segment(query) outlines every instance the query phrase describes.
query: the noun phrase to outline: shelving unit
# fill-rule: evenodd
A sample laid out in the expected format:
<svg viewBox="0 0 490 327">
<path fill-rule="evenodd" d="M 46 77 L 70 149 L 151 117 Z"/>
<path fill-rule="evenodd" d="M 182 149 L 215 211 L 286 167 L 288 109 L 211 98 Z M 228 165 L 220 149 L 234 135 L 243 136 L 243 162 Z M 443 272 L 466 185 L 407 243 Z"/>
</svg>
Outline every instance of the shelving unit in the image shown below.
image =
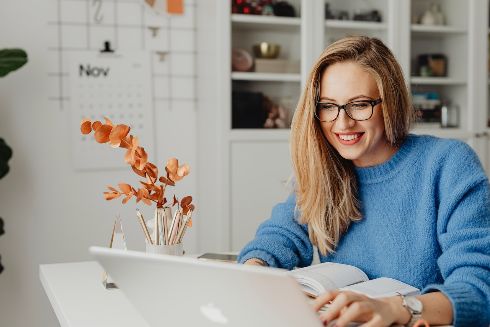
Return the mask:
<svg viewBox="0 0 490 327">
<path fill-rule="evenodd" d="M 466 85 L 467 83 L 465 80 L 447 77 L 426 77 L 412 76 L 410 79 L 410 83 L 413 85 Z"/>
<path fill-rule="evenodd" d="M 202 132 L 203 155 L 200 166 L 209 177 L 204 177 L 200 184 L 215 186 L 216 194 L 212 196 L 204 185 L 200 201 L 214 204 L 200 210 L 203 215 L 215 217 L 215 221 L 204 226 L 203 235 L 216 235 L 216 240 L 203 240 L 204 248 L 220 250 L 239 250 L 254 234 L 258 225 L 270 216 L 271 207 L 285 198 L 288 191 L 283 185 L 292 172 L 289 149 L 289 129 L 233 129 L 231 125 L 232 110 L 231 95 L 233 90 L 260 91 L 277 98 L 288 97 L 288 106 L 292 114 L 312 64 L 325 47 L 340 38 L 349 35 L 365 35 L 379 38 L 389 46 L 401 64 L 412 92 L 435 92 L 459 106 L 460 125 L 455 128 L 441 128 L 437 123 L 417 124 L 412 132 L 465 140 L 476 150 L 482 162 L 490 173 L 490 128 L 487 124 L 490 118 L 489 96 L 490 92 L 490 79 L 488 73 L 489 0 L 431 0 L 440 5 L 447 21 L 445 25 L 437 26 L 422 25 L 415 21 L 430 5 L 426 0 L 372 0 L 368 1 L 350 0 L 290 0 L 300 17 L 290 18 L 231 14 L 230 1 L 199 0 L 203 18 L 216 20 L 214 44 L 209 44 L 209 30 L 202 35 L 204 52 L 210 55 L 202 60 L 202 78 L 206 86 L 202 94 L 205 100 L 199 110 L 203 115 L 199 122 L 203 131 L 217 130 L 212 136 Z M 252 51 L 252 45 L 262 40 L 281 44 L 283 58 L 299 60 L 301 68 L 298 74 L 286 74 L 231 71 L 230 51 L 236 47 Z M 418 55 L 443 53 L 447 58 L 447 77 L 420 76 L 416 63 Z M 350 19 L 356 11 L 378 10 L 382 18 L 382 22 L 325 19 L 325 6 L 327 2 L 332 11 L 347 11 Z M 205 166 L 209 155 L 220 159 L 218 166 Z"/>
<path fill-rule="evenodd" d="M 266 16 L 251 15 L 239 14 L 231 14 L 231 21 L 235 26 L 239 26 L 247 28 L 256 27 L 255 24 L 258 24 L 260 29 L 267 28 L 273 26 L 277 26 L 288 27 L 286 26 L 295 27 L 299 27 L 301 24 L 301 19 L 296 17 L 288 17 Z"/>
<path fill-rule="evenodd" d="M 336 29 L 355 30 L 384 30 L 388 29 L 387 24 L 379 22 L 364 22 L 360 21 L 340 20 L 335 20 L 331 19 L 325 21 L 325 27 L 333 29 L 338 28 Z"/>
<path fill-rule="evenodd" d="M 463 34 L 467 33 L 467 29 L 463 27 L 459 27 L 443 25 L 436 25 L 432 26 L 430 25 L 412 24 L 411 27 L 411 32 L 413 33 L 417 33 L 429 35 L 434 36 L 439 36 L 442 34 Z"/>
<path fill-rule="evenodd" d="M 320 44 L 321 46 L 315 50 L 321 52 L 324 48 L 338 39 L 348 35 L 366 35 L 379 38 L 388 44 L 392 44 L 392 34 L 393 30 L 390 24 L 389 12 L 392 10 L 393 1 L 389 0 L 357 1 L 355 0 L 327 0 L 318 2 L 320 5 L 315 10 L 316 15 L 315 19 L 321 24 L 318 27 L 321 32 L 318 39 L 323 40 Z M 358 21 L 352 20 L 353 14 L 359 11 L 368 11 L 375 9 L 380 13 L 382 22 Z M 329 19 L 325 20 L 325 6 L 328 4 L 332 14 L 337 14 L 343 11 L 349 14 L 349 20 Z"/>
<path fill-rule="evenodd" d="M 225 93 L 224 97 L 225 105 L 221 109 L 223 120 L 221 124 L 224 161 L 223 173 L 226 177 L 223 182 L 225 195 L 224 212 L 229 218 L 226 223 L 229 233 L 228 246 L 233 250 L 239 250 L 254 234 L 257 227 L 270 212 L 270 203 L 283 200 L 287 193 L 284 183 L 292 172 L 289 153 L 289 129 L 243 128 L 236 128 L 232 125 L 234 110 L 230 93 Z M 262 42 L 270 42 L 279 44 L 281 48 L 279 58 L 300 63 L 299 73 L 273 73 L 253 71 L 243 72 L 229 70 L 225 72 L 224 90 L 254 92 L 260 92 L 276 103 L 284 107 L 288 112 L 289 123 L 300 95 L 302 82 L 306 77 L 305 45 L 308 20 L 303 15 L 306 10 L 308 0 L 290 1 L 299 17 L 278 17 L 245 15 L 224 13 L 223 19 L 229 21 L 228 32 L 222 38 L 230 42 L 224 42 L 225 53 L 231 53 L 233 48 L 244 49 L 253 55 L 253 45 Z M 258 188 L 263 192 L 253 192 Z"/>
</svg>

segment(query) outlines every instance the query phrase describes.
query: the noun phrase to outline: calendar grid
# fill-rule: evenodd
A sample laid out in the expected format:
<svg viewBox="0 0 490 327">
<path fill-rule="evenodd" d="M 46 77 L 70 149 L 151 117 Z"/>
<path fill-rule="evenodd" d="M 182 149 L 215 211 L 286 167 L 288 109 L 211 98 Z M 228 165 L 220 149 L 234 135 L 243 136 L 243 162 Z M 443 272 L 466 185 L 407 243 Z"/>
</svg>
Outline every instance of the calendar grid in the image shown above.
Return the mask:
<svg viewBox="0 0 490 327">
<path fill-rule="evenodd" d="M 117 52 L 123 53 L 127 50 L 143 50 L 149 52 L 152 95 L 152 101 L 153 111 L 155 111 L 156 101 L 183 101 L 196 102 L 195 92 L 188 96 L 174 96 L 173 79 L 178 78 L 187 78 L 194 86 L 190 89 L 195 90 L 196 77 L 195 73 L 191 74 L 178 72 L 174 72 L 176 65 L 174 58 L 184 55 L 192 56 L 194 65 L 196 53 L 194 41 L 185 49 L 175 48 L 176 43 L 179 38 L 174 38 L 173 33 L 180 32 L 195 35 L 195 28 L 194 23 L 177 25 L 173 23 L 176 18 L 170 16 L 166 17 L 166 22 L 156 26 L 158 35 L 162 35 L 167 44 L 162 44 L 162 50 L 149 48 L 148 40 L 152 32 L 150 28 L 155 28 L 154 23 L 148 22 L 147 17 L 148 9 L 142 0 L 105 0 L 101 2 L 89 0 L 51 0 L 57 2 L 56 21 L 48 21 L 48 26 L 57 27 L 57 44 L 48 46 L 48 50 L 57 56 L 56 69 L 50 69 L 47 74 L 49 78 L 56 79 L 58 94 L 52 94 L 48 96 L 49 101 L 58 102 L 60 110 L 66 109 L 70 99 L 64 86 L 71 76 L 65 66 L 67 64 L 66 57 L 72 53 L 92 51 L 98 51 L 103 47 L 102 43 L 95 45 L 98 33 L 103 30 L 108 31 L 112 30 L 111 45 Z M 139 22 L 121 22 L 119 19 L 122 5 L 139 5 Z M 91 10 L 103 8 L 96 5 L 112 5 L 113 22 L 96 22 Z M 65 44 L 70 29 L 83 30 L 81 37 L 83 44 Z M 126 38 L 130 32 L 139 30 L 139 40 L 130 47 L 122 48 L 121 38 Z M 69 18 L 64 10 L 78 4 L 84 5 L 84 11 L 78 19 Z M 185 2 L 185 10 L 193 10 L 196 6 L 195 2 Z M 159 88 L 155 91 L 157 80 L 166 85 L 166 89 Z M 161 53 L 165 54 L 165 58 L 162 62 L 155 58 Z M 161 72 L 162 68 L 158 69 L 160 65 L 164 65 L 166 72 Z M 103 12 L 106 16 L 109 11 Z"/>
<path fill-rule="evenodd" d="M 47 47 L 48 52 L 52 53 L 52 65 L 48 66 L 47 75 L 54 87 L 48 96 L 48 100 L 59 107 L 61 111 L 71 109 L 71 124 L 78 125 L 81 118 L 87 117 L 92 120 L 101 119 L 100 115 L 105 114 L 112 120 L 131 121 L 133 130 L 140 136 L 149 150 L 157 144 L 157 111 L 165 110 L 170 111 L 180 108 L 195 110 L 196 102 L 195 84 L 197 79 L 195 64 L 197 55 L 195 41 L 195 25 L 194 16 L 196 4 L 194 0 L 185 0 L 185 15 L 177 16 L 156 14 L 141 0 L 49 0 L 56 1 L 56 14 L 45 24 L 52 35 L 52 41 Z M 106 67 L 121 67 L 126 65 L 128 73 L 133 69 L 122 62 L 129 59 L 146 66 L 145 73 L 134 80 L 123 77 L 110 80 L 124 83 L 81 81 L 75 60 L 82 62 L 101 62 L 106 55 L 98 56 L 99 51 L 105 46 L 104 41 L 110 41 L 116 57 L 121 56 L 123 61 L 112 60 L 106 61 Z M 116 153 L 109 152 L 98 146 L 88 138 L 75 133 L 72 134 L 74 167 L 78 169 L 116 169 L 122 164 Z M 136 97 L 138 92 L 133 91 L 136 86 L 141 88 L 144 101 L 139 101 Z M 85 159 L 95 155 L 100 159 L 96 163 Z M 142 76 L 147 76 L 146 83 L 140 83 Z"/>
</svg>

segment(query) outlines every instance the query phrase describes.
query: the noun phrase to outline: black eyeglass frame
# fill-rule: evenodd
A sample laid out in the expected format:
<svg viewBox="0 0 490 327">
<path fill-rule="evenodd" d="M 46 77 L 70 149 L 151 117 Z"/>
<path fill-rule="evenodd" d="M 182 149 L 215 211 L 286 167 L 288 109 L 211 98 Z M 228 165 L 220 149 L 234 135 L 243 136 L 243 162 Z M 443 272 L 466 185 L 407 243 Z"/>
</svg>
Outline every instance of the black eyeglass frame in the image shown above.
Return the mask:
<svg viewBox="0 0 490 327">
<path fill-rule="evenodd" d="M 339 105 L 334 103 L 317 101 L 314 116 L 321 122 L 331 122 L 335 121 L 338 117 L 342 109 L 346 112 L 347 116 L 353 120 L 358 121 L 362 121 L 369 120 L 372 116 L 374 111 L 374 107 L 379 104 L 382 103 L 382 98 L 377 98 L 379 99 L 367 100 L 357 100 L 349 102 L 343 105 Z M 352 117 L 346 109 L 347 106 L 357 102 L 366 102 L 370 104 L 371 106 L 371 113 L 369 117 L 365 119 L 356 119 Z M 327 121 L 328 120 L 321 120 L 318 114 L 318 105 L 321 104 L 329 104 L 337 107 L 337 114 L 335 118 L 331 120 Z"/>
</svg>

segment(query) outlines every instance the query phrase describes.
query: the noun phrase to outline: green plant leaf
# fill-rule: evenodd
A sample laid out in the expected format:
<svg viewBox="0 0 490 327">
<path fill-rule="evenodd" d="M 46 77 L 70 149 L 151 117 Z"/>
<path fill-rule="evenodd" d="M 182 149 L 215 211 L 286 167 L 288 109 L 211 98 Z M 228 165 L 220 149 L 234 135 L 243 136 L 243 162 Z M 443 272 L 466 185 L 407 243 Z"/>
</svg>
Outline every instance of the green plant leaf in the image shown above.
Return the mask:
<svg viewBox="0 0 490 327">
<path fill-rule="evenodd" d="M 24 50 L 20 49 L 4 49 L 0 51 L 0 77 L 4 77 L 9 73 L 22 67 L 28 60 L 27 54 Z"/>
<path fill-rule="evenodd" d="M 12 151 L 11 149 L 5 142 L 1 137 L 0 140 L 0 179 L 4 177 L 8 172 L 9 170 L 8 161 L 12 156 Z"/>
</svg>

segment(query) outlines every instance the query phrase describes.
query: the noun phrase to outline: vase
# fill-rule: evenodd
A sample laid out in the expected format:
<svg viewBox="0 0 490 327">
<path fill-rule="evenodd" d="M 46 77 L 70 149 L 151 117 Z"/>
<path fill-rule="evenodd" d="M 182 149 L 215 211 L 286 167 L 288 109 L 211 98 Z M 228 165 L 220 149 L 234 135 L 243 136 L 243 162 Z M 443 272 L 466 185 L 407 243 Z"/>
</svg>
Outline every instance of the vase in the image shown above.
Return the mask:
<svg viewBox="0 0 490 327">
<path fill-rule="evenodd" d="M 158 245 L 146 243 L 146 253 L 157 254 L 170 255 L 179 256 L 183 256 L 184 254 L 183 243 L 168 245 L 162 244 L 164 245 Z"/>
</svg>

